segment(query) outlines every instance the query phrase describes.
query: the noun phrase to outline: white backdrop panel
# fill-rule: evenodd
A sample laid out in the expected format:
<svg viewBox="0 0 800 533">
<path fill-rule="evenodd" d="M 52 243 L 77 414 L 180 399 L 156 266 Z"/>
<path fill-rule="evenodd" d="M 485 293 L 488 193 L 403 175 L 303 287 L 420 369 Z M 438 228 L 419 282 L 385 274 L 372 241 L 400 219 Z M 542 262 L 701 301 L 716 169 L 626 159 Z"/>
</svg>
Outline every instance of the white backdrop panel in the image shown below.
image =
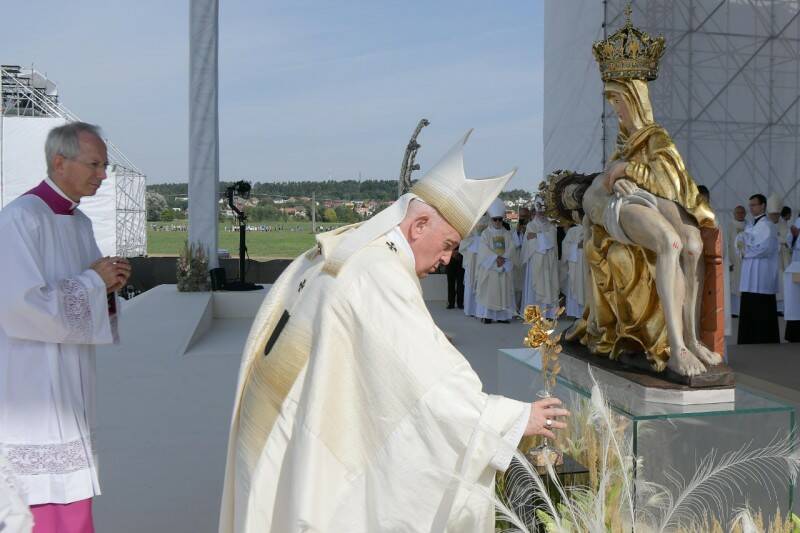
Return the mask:
<svg viewBox="0 0 800 533">
<path fill-rule="evenodd" d="M 44 151 L 45 140 L 49 130 L 64 123 L 63 118 L 15 117 L 0 117 L 2 124 L 2 149 L 0 153 L 0 180 L 2 180 L 2 208 L 6 205 L 38 184 L 46 175 L 46 165 Z"/>
<path fill-rule="evenodd" d="M 106 179 L 93 197 L 84 198 L 81 202 L 80 208 L 91 220 L 96 241 L 103 255 L 112 256 L 117 254 L 117 245 L 116 180 L 116 175 L 110 166 Z"/>
<path fill-rule="evenodd" d="M 592 57 L 591 48 L 593 42 L 602 38 L 603 7 L 600 1 L 556 0 L 547 0 L 545 4 L 544 75 L 543 165 L 545 174 L 557 169 L 567 169 L 587 172 L 602 170 L 602 85 L 597 66 Z"/>
</svg>

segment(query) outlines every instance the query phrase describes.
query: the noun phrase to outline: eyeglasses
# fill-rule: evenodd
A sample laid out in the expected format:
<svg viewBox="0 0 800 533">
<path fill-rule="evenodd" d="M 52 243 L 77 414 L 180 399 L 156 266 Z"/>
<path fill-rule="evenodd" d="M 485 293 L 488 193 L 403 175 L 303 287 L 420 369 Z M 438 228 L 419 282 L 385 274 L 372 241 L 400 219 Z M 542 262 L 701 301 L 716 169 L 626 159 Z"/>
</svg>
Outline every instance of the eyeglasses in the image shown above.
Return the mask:
<svg viewBox="0 0 800 533">
<path fill-rule="evenodd" d="M 82 161 L 76 158 L 66 158 L 68 159 L 84 165 L 96 171 L 100 170 L 107 171 L 109 166 L 110 166 L 108 162 L 98 162 L 100 161 L 88 162 Z"/>
<path fill-rule="evenodd" d="M 503 217 L 492 217 L 492 219 L 490 220 L 497 221 L 502 221 L 503 219 Z"/>
</svg>

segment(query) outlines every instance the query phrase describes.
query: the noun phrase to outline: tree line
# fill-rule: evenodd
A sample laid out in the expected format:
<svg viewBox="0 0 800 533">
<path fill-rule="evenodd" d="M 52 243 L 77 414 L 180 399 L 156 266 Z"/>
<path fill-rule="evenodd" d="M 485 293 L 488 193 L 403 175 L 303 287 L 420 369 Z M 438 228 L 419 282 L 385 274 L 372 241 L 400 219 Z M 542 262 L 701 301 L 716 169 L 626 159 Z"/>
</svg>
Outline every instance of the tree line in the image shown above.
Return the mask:
<svg viewBox="0 0 800 533">
<path fill-rule="evenodd" d="M 290 207 L 303 206 L 310 216 L 311 207 L 310 202 L 298 200 L 301 198 L 309 198 L 315 193 L 318 202 L 325 200 L 374 200 L 380 202 L 394 201 L 397 194 L 397 180 L 339 180 L 320 181 L 274 182 L 256 182 L 252 184 L 251 195 L 259 197 L 259 204 L 247 209 L 248 218 L 253 221 L 284 221 L 290 219 L 272 200 L 279 198 L 298 198 Z M 185 218 L 185 211 L 187 207 L 188 183 L 165 183 L 147 185 L 146 208 L 148 221 L 168 221 Z M 317 206 L 317 220 L 325 222 L 356 222 L 361 218 L 353 209 L 343 206 L 328 208 Z M 532 194 L 520 188 L 501 192 L 500 198 L 504 200 L 530 199 Z M 220 182 L 220 198 L 229 185 L 234 185 L 232 181 Z"/>
<path fill-rule="evenodd" d="M 292 197 L 311 197 L 314 192 L 318 198 L 349 201 L 356 200 L 365 200 L 388 201 L 396 199 L 397 193 L 397 180 L 391 180 L 338 180 L 308 181 L 258 182 L 252 183 L 251 194 L 259 196 Z M 165 183 L 163 184 L 152 184 L 147 186 L 148 191 L 159 193 L 167 199 L 188 195 L 188 183 Z M 500 194 L 502 200 L 515 200 L 520 197 L 530 199 L 532 195 L 527 191 L 520 189 L 511 189 Z M 224 194 L 225 189 L 235 182 L 223 180 L 220 184 L 220 194 Z"/>
</svg>

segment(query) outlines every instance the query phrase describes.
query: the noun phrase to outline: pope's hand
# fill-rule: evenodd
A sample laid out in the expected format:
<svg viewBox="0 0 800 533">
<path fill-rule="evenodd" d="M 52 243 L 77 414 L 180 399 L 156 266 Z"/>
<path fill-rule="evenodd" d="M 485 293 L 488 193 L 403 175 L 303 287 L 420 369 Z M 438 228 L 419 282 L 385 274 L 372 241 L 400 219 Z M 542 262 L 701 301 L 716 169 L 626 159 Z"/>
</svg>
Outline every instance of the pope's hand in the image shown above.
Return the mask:
<svg viewBox="0 0 800 533">
<path fill-rule="evenodd" d="M 505 258 L 501 256 L 498 256 L 496 260 L 496 263 L 498 267 L 503 267 L 503 266 L 505 263 Z"/>
<path fill-rule="evenodd" d="M 555 434 L 550 430 L 555 429 L 562 429 L 566 428 L 566 423 L 556 419 L 557 417 L 570 416 L 569 411 L 561 407 L 561 401 L 557 398 L 552 397 L 543 399 L 532 403 L 528 423 L 523 436 L 540 435 L 548 438 L 555 439 Z M 552 421 L 550 425 L 546 424 L 548 420 Z"/>
<path fill-rule="evenodd" d="M 531 232 L 527 234 L 527 240 L 531 240 L 535 238 L 537 236 L 535 232 Z"/>
</svg>

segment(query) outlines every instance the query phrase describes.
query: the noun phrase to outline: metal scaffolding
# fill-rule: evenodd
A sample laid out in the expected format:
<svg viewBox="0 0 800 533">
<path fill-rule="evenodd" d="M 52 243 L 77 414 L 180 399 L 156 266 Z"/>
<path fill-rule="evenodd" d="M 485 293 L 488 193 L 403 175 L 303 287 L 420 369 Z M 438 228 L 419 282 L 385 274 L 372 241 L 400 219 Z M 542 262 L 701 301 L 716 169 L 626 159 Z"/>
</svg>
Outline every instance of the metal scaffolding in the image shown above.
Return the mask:
<svg viewBox="0 0 800 533">
<path fill-rule="evenodd" d="M 655 118 L 673 137 L 693 178 L 711 189 L 712 204 L 727 217 L 733 207 L 746 203 L 752 193 L 775 194 L 796 211 L 800 208 L 800 44 L 800 0 L 633 0 L 633 24 L 649 33 L 666 37 L 666 51 L 661 61 L 658 78 L 649 84 Z M 624 10 L 628 0 L 545 0 L 544 117 L 544 171 L 566 168 L 584 172 L 601 171 L 615 146 L 618 124 L 604 98 L 598 68 L 591 52 L 592 43 L 611 34 L 624 24 Z"/>
<path fill-rule="evenodd" d="M 145 197 L 146 177 L 110 140 L 106 139 L 110 166 L 109 173 L 114 175 L 115 181 L 116 223 L 116 254 L 127 256 L 145 255 L 147 249 L 146 234 Z M 0 101 L 2 117 L 59 118 L 69 122 L 81 120 L 60 103 L 56 85 L 45 76 L 32 68 L 4 65 L 0 69 Z M 0 119 L 0 135 L 2 135 L 2 123 Z"/>
<path fill-rule="evenodd" d="M 651 34 L 661 34 L 666 38 L 667 50 L 662 61 L 658 79 L 649 85 L 656 120 L 664 126 L 674 139 L 696 181 L 710 188 L 714 205 L 728 212 L 737 204 L 746 205 L 749 194 L 776 194 L 796 212 L 800 205 L 800 177 L 798 166 L 800 144 L 800 0 L 639 0 L 632 3 L 634 24 Z M 623 12 L 628 0 L 606 0 L 605 5 L 605 31 L 611 33 L 624 23 Z M 617 121 L 603 99 L 603 153 L 608 156 L 614 149 Z"/>
</svg>

